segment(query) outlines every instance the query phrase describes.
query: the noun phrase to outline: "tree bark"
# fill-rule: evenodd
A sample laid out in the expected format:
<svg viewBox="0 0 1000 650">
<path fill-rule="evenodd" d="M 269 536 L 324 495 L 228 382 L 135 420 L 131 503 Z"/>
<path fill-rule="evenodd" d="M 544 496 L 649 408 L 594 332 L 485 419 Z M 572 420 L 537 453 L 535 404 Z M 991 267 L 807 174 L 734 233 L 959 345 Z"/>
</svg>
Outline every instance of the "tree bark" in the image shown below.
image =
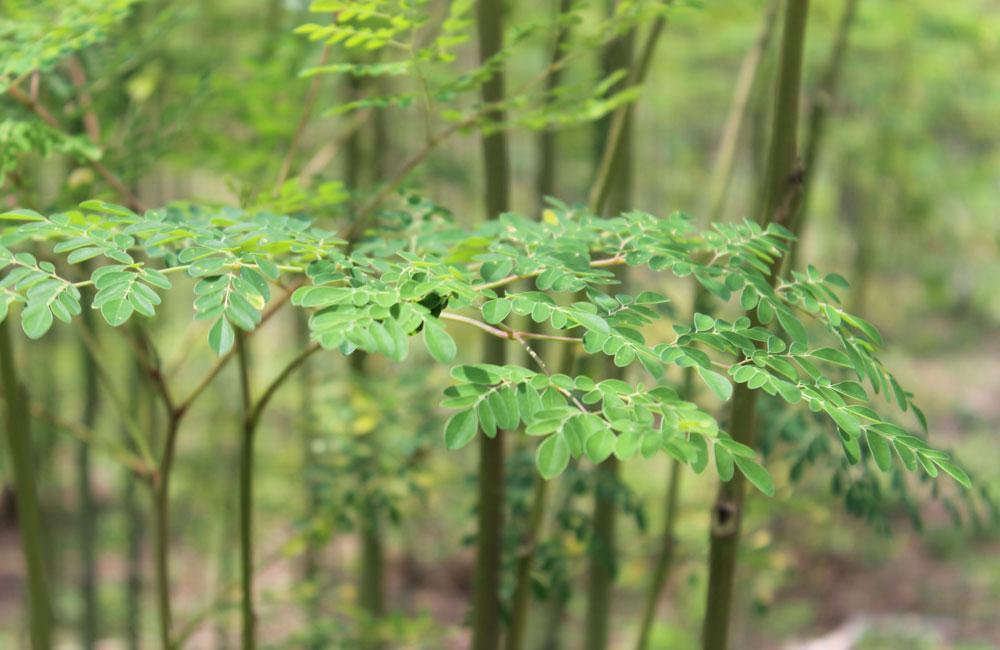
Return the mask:
<svg viewBox="0 0 1000 650">
<path fill-rule="evenodd" d="M 481 435 L 479 449 L 477 533 L 477 554 L 475 570 L 473 605 L 473 650 L 497 650 L 500 646 L 501 628 L 500 613 L 500 589 L 505 498 L 504 473 L 504 433 L 498 430 L 493 437 Z M 481 142 L 483 162 L 484 204 L 487 219 L 494 219 L 509 209 L 510 175 L 507 135 L 503 129 L 482 135 Z M 503 45 L 503 0 L 478 0 L 476 20 L 479 43 L 479 60 L 484 63 L 500 51 Z M 481 92 L 483 103 L 494 104 L 504 98 L 504 73 L 500 68 L 482 85 Z M 502 339 L 486 335 L 484 342 L 483 362 L 503 365 L 507 356 Z M 496 109 L 485 116 L 492 122 L 503 122 L 504 113 Z"/>
<path fill-rule="evenodd" d="M 10 320 L 0 321 L 0 379 L 6 404 L 6 435 L 14 484 L 21 541 L 28 581 L 27 588 L 27 617 L 32 650 L 51 650 L 53 635 L 53 610 L 44 560 L 44 543 L 36 486 L 32 445 L 29 422 L 27 393 L 19 382 L 9 330 Z"/>
<path fill-rule="evenodd" d="M 796 162 L 799 97 L 802 68 L 802 59 L 809 0 L 787 0 L 786 4 L 767 165 L 757 220 L 762 224 L 777 222 L 787 226 L 801 187 L 801 175 Z M 738 471 L 730 481 L 721 484 L 711 514 L 708 595 L 703 631 L 703 650 L 726 650 L 729 646 L 729 632 L 736 565 L 743 512 L 745 485 L 742 475 Z M 736 441 L 753 446 L 755 441 L 757 391 L 749 390 L 745 384 L 738 384 L 734 389 L 729 432 Z M 771 266 L 770 282 L 774 283 L 782 261 L 779 257 Z M 755 311 L 749 314 L 753 325 L 759 325 Z"/>
</svg>

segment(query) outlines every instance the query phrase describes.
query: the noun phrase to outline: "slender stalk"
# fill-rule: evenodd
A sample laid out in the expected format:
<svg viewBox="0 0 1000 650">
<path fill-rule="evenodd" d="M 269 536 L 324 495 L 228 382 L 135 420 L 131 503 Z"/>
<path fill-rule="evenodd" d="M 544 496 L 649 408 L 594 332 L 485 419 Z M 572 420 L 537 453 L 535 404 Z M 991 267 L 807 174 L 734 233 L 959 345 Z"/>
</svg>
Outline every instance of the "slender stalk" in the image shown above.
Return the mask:
<svg viewBox="0 0 1000 650">
<path fill-rule="evenodd" d="M 583 646 L 588 650 L 604 650 L 608 645 L 611 617 L 612 591 L 616 572 L 616 531 L 617 509 L 615 494 L 617 489 L 619 465 L 617 459 L 613 455 L 597 467 L 595 484 L 592 538 L 588 558 L 589 572 Z M 596 209 L 609 214 L 615 214 L 631 208 L 632 188 L 634 106 L 627 106 L 624 111 L 615 114 L 604 140 L 610 144 L 604 151 L 613 157 L 601 159 Z M 641 83 L 648 71 L 649 58 L 642 63 L 633 63 L 635 32 L 631 30 L 620 38 L 609 43 L 605 50 L 603 63 L 606 75 L 618 69 L 628 69 L 637 83 Z M 604 363 L 603 373 L 606 377 L 622 378 L 625 373 L 608 358 Z M 627 276 L 622 268 L 617 274 L 620 284 L 617 290 L 626 291 Z M 653 54 L 650 48 L 642 53 L 644 57 Z M 653 34 L 658 38 L 664 22 Z M 613 161 L 611 166 L 603 166 L 606 160 Z"/>
<path fill-rule="evenodd" d="M 612 456 L 599 465 L 596 472 L 592 539 L 589 551 L 589 577 L 586 606 L 584 647 L 588 650 L 602 650 L 607 647 L 610 629 L 611 595 L 616 569 L 616 529 L 617 509 L 614 496 L 618 479 L 618 460 Z"/>
<path fill-rule="evenodd" d="M 525 647 L 528 609 L 531 592 L 531 575 L 537 538 L 544 519 L 549 482 L 539 477 L 535 477 L 531 508 L 525 534 L 521 541 L 521 546 L 515 572 L 515 589 L 511 599 L 510 616 L 505 644 L 506 650 L 521 650 Z"/>
<path fill-rule="evenodd" d="M 141 642 L 141 622 L 143 581 L 142 558 L 143 535 L 144 527 L 136 497 L 138 482 L 133 472 L 126 472 L 123 478 L 124 483 L 122 499 L 126 523 L 127 534 L 125 601 L 126 615 L 125 637 L 127 650 L 139 650 Z M 132 369 L 132 384 L 138 392 L 132 402 L 132 418 L 141 421 L 144 415 L 149 421 L 150 430 L 155 429 L 155 412 L 148 386 L 144 383 L 142 367 L 137 361 L 130 364 Z M 129 434 L 123 429 L 123 438 L 127 442 Z"/>
<path fill-rule="evenodd" d="M 665 507 L 665 521 L 660 550 L 653 571 L 640 625 L 640 633 L 636 645 L 636 650 L 644 650 L 648 647 L 650 635 L 660 596 L 668 580 L 674 563 L 676 544 L 674 533 L 676 525 L 681 480 L 683 468 L 679 462 L 673 461 L 670 466 Z"/>
<path fill-rule="evenodd" d="M 360 631 L 362 646 L 367 650 L 382 648 L 380 623 L 385 613 L 383 528 L 379 508 L 370 487 L 378 468 L 379 445 L 377 431 L 372 431 L 365 437 L 369 450 L 366 470 L 363 474 L 362 496 L 359 508 L 360 561 L 358 567 L 358 602 L 365 615 Z M 361 131 L 355 131 L 347 140 L 346 176 L 348 186 L 356 189 L 378 183 L 384 174 L 385 154 L 383 147 L 389 146 L 384 111 L 374 111 L 371 122 L 371 146 L 365 149 Z M 368 355 L 359 349 L 350 357 L 350 380 L 360 390 L 367 390 L 365 383 Z M 352 79 L 351 90 L 353 100 L 361 95 L 364 87 L 360 79 Z"/>
<path fill-rule="evenodd" d="M 79 543 L 81 574 L 80 581 L 80 595 L 83 607 L 80 625 L 80 644 L 86 650 L 92 650 L 96 643 L 98 618 L 98 608 L 96 588 L 96 527 L 97 513 L 94 502 L 91 478 L 90 444 L 82 443 L 77 448 L 77 492 L 79 500 Z M 99 381 L 95 362 L 86 346 L 81 346 L 84 407 L 82 417 L 82 425 L 89 430 L 94 428 L 99 405 L 98 400 Z M 83 326 L 93 334 L 94 319 L 92 310 L 83 310 Z"/>
<path fill-rule="evenodd" d="M 193 403 L 202 395 L 237 351 L 232 350 L 216 362 L 183 401 L 174 402 L 159 364 L 144 367 L 157 388 L 167 414 L 163 448 L 152 485 L 154 506 L 153 537 L 159 636 L 163 650 L 171 650 L 172 614 L 170 594 L 169 540 L 170 536 L 169 485 L 175 459 L 180 424 Z M 257 403 L 251 416 L 255 426 L 262 410 L 277 389 L 298 365 L 317 348 L 313 347 L 305 351 L 290 364 L 268 388 Z M 283 299 L 275 302 L 263 312 L 261 321 L 254 333 L 287 301 Z M 131 430 L 135 429 L 127 416 L 124 420 Z M 295 288 L 288 287 L 283 298 L 287 297 Z M 137 360 L 149 362 L 143 355 L 138 355 Z M 156 361 L 156 354 L 149 353 L 152 358 Z"/>
<path fill-rule="evenodd" d="M 710 223 L 722 220 L 727 195 L 731 183 L 738 144 L 748 114 L 749 101 L 773 32 L 780 0 L 771 0 L 766 8 L 756 39 L 742 61 L 733 94 L 716 151 L 706 197 L 705 207 Z M 640 626 L 636 649 L 643 650 L 647 648 L 658 604 L 672 569 L 676 553 L 675 531 L 683 465 L 674 458 L 670 465 L 665 501 L 664 524 L 660 548 L 651 578 Z M 695 282 L 691 313 L 708 310 L 709 297 L 701 284 Z M 685 369 L 683 394 L 688 401 L 695 398 L 694 368 Z"/>
<path fill-rule="evenodd" d="M 241 399 L 243 410 L 239 473 L 239 506 L 241 587 L 242 591 L 241 613 L 242 630 L 241 649 L 252 650 L 256 647 L 255 618 L 253 595 L 253 459 L 255 424 L 253 417 L 254 406 L 251 395 L 249 363 L 249 355 L 244 334 L 239 332 L 236 343 Z"/>
<path fill-rule="evenodd" d="M 361 576 L 359 594 L 359 604 L 368 616 L 371 629 L 366 640 L 366 647 L 374 648 L 382 647 L 378 640 L 379 634 L 377 630 L 378 622 L 384 615 L 384 555 L 381 519 L 376 507 L 370 503 L 366 503 L 362 517 L 361 530 Z"/>
<path fill-rule="evenodd" d="M 247 411 L 246 419 L 249 430 L 255 432 L 267 406 L 280 388 L 293 375 L 295 370 L 299 368 L 307 361 L 310 356 L 320 349 L 316 343 L 310 345 L 291 360 L 284 367 L 265 389 Z M 190 636 L 208 617 L 218 606 L 219 602 L 227 594 L 222 594 L 212 601 L 210 607 L 195 616 L 180 628 L 175 638 L 164 644 L 165 648 L 182 648 Z M 265 567 L 269 567 L 274 562 L 281 559 L 283 554 L 279 552 L 267 558 L 260 564 Z M 245 576 L 241 575 L 241 579 L 239 587 L 239 599 L 243 602 Z M 241 333 L 242 337 L 247 338 L 253 333 Z M 262 569 L 258 565 L 258 573 Z M 172 438 L 168 435 L 168 441 Z M 176 434 L 172 437 L 176 439 Z"/>
<path fill-rule="evenodd" d="M 500 591 L 505 500 L 504 471 L 504 434 L 498 430 L 493 437 L 481 435 L 479 447 L 478 502 L 477 515 L 477 552 L 475 569 L 473 603 L 473 632 L 471 648 L 475 650 L 497 650 L 500 646 L 501 629 L 500 616 L 501 612 Z M 483 161 L 484 203 L 487 219 L 493 219 L 510 209 L 510 177 L 507 133 L 499 130 L 482 136 L 481 141 Z M 500 51 L 503 45 L 503 0 L 479 0 L 477 4 L 476 21 L 479 44 L 479 60 L 483 64 Z M 488 105 L 502 101 L 505 91 L 503 69 L 498 69 L 481 87 L 482 101 Z M 505 363 L 506 349 L 502 340 L 487 335 L 484 341 L 483 362 L 501 365 Z M 504 113 L 500 110 L 492 110 L 486 116 L 493 123 L 504 123 Z"/>
<path fill-rule="evenodd" d="M 874 174 L 876 188 L 866 187 L 862 175 L 857 168 L 852 165 L 841 170 L 838 176 L 839 184 L 839 214 L 843 215 L 845 226 L 854 234 L 855 248 L 852 262 L 851 289 L 848 298 L 848 307 L 851 313 L 865 313 L 868 306 L 872 272 L 879 240 L 876 230 L 877 224 L 889 222 L 892 211 L 897 209 L 899 198 L 895 183 L 886 181 L 878 174 Z M 876 162 L 876 169 L 886 169 L 893 152 L 891 137 L 884 131 L 873 145 L 881 153 Z"/>
<path fill-rule="evenodd" d="M 305 363 L 300 373 L 298 385 L 298 392 L 300 397 L 299 412 L 301 420 L 303 484 L 305 493 L 304 498 L 306 506 L 305 520 L 311 525 L 319 512 L 319 493 L 313 476 L 317 463 L 312 447 L 315 431 L 315 409 L 314 372 L 311 364 Z M 319 551 L 313 535 L 309 534 L 306 538 L 306 544 L 301 571 L 303 582 L 310 587 L 312 594 L 305 603 L 305 613 L 307 620 L 318 620 L 322 598 L 317 582 L 320 563 Z M 305 348 L 309 343 L 308 317 L 304 311 L 298 310 L 296 314 L 296 331 L 298 343 Z M 313 646 L 314 650 L 319 650 L 318 643 Z"/>
<path fill-rule="evenodd" d="M 367 466 L 363 475 L 361 488 L 363 492 L 359 509 L 360 556 L 358 580 L 358 602 L 367 617 L 363 622 L 361 635 L 364 648 L 372 650 L 382 647 L 379 637 L 379 623 L 384 614 L 384 553 L 380 512 L 368 484 L 378 470 L 377 456 L 380 451 L 375 431 L 371 431 L 366 438 L 366 443 L 369 447 Z M 349 360 L 351 381 L 361 390 L 366 390 L 365 378 L 368 355 L 361 350 L 353 352 Z"/>
<path fill-rule="evenodd" d="M 28 404 L 29 413 L 34 419 L 31 424 L 34 456 L 36 460 L 35 473 L 36 490 L 39 495 L 40 516 L 44 526 L 56 520 L 55 516 L 61 505 L 60 495 L 64 493 L 62 485 L 62 474 L 57 466 L 61 444 L 58 434 L 65 433 L 78 438 L 79 428 L 63 426 L 70 423 L 51 416 L 59 406 L 60 384 L 54 363 L 30 364 L 22 376 L 29 396 L 36 395 L 37 399 Z M 63 560 L 67 550 L 64 545 L 54 544 L 52 538 L 47 538 L 43 554 L 43 561 L 50 577 L 53 593 L 61 588 L 58 577 L 64 574 L 62 570 Z M 52 330 L 49 337 L 32 345 L 32 353 L 36 350 L 38 355 L 53 355 L 46 358 L 56 359 L 61 352 L 60 333 Z M 15 490 L 10 486 L 5 486 L 12 497 L 16 497 Z M 78 425 L 76 418 L 72 418 L 71 425 Z"/>
<path fill-rule="evenodd" d="M 627 104 L 616 110 L 612 117 L 599 164 L 595 182 L 592 186 L 588 204 L 589 209 L 595 213 L 603 212 L 609 193 L 613 186 L 623 149 L 623 145 L 634 110 L 633 104 Z M 629 67 L 629 72 L 626 83 L 631 86 L 642 84 L 646 79 L 655 50 L 666 24 L 666 18 L 661 13 L 654 21 L 649 30 L 637 61 Z"/>
<path fill-rule="evenodd" d="M 176 451 L 176 443 L 181 417 L 177 411 L 168 412 L 165 435 L 164 452 L 158 467 L 157 477 L 153 489 L 154 511 L 153 537 L 159 636 L 162 650 L 171 650 L 172 613 L 170 591 L 169 547 L 170 543 L 169 482 Z"/>
<path fill-rule="evenodd" d="M 278 191 L 288 178 L 306 128 L 314 110 L 324 75 L 315 75 L 311 80 L 304 99 L 302 112 L 285 156 L 282 161 L 276 181 L 274 191 Z M 323 49 L 318 65 L 322 66 L 326 64 L 329 58 L 331 49 L 329 45 Z"/>
<path fill-rule="evenodd" d="M 532 505 L 526 530 L 519 549 L 515 575 L 515 589 L 512 595 L 508 628 L 505 644 L 506 650 L 520 650 L 525 646 L 528 613 L 531 591 L 531 575 L 537 543 L 545 517 L 550 482 L 536 474 L 534 481 Z M 525 339 L 530 333 L 513 332 L 509 334 L 523 344 L 531 357 L 548 373 L 541 360 L 525 343 Z M 571 365 L 558 368 L 560 374 L 572 374 L 575 357 L 567 355 L 562 360 Z"/>
<path fill-rule="evenodd" d="M 537 139 L 538 159 L 535 180 L 535 186 L 539 209 L 543 208 L 545 197 L 555 194 L 556 184 L 556 155 L 557 133 L 554 129 L 544 129 L 539 132 Z M 560 22 L 552 47 L 550 66 L 554 65 L 558 60 L 569 33 L 569 28 L 561 20 L 570 10 L 573 0 L 559 0 L 557 18 Z M 554 90 L 558 87 L 562 77 L 562 69 L 557 69 L 546 78 L 544 96 L 548 102 Z M 507 648 L 513 648 L 508 642 Z"/>
<path fill-rule="evenodd" d="M 606 131 L 595 181 L 589 197 L 588 208 L 595 213 L 603 212 L 613 192 L 617 192 L 618 208 L 624 208 L 630 188 L 630 172 L 627 168 L 631 154 L 631 127 L 633 106 L 627 105 L 616 110 Z M 585 635 L 588 643 L 598 644 L 590 647 L 603 647 L 607 639 L 609 599 L 612 574 L 607 565 L 599 567 L 592 563 L 588 600 L 588 627 Z M 627 61 L 615 61 L 617 68 L 628 67 L 627 85 L 640 85 L 647 76 L 653 55 L 667 20 L 661 15 L 656 18 L 647 35 L 637 61 L 632 61 L 631 52 L 635 36 L 630 34 L 626 42 Z M 560 638 L 557 630 L 561 627 L 569 597 L 554 597 L 550 605 L 548 631 L 542 646 L 548 650 L 556 649 Z M 595 513 L 601 518 L 600 534 L 595 520 L 595 539 L 600 539 L 610 547 L 613 543 L 614 510 L 613 503 L 597 498 L 595 502 Z M 568 372 L 575 366 L 577 349 L 568 346 L 564 349 L 560 366 Z M 592 262 L 592 266 L 618 266 L 622 261 L 616 257 Z M 530 569 L 534 549 L 532 544 L 521 561 Z M 592 620 L 590 607 L 594 613 L 600 612 L 596 620 Z M 610 471 L 617 472 L 616 466 L 609 465 Z M 513 278 L 506 278 L 500 281 L 505 284 Z"/>
<path fill-rule="evenodd" d="M 770 0 L 765 10 L 755 41 L 744 57 L 739 70 L 729 108 L 720 139 L 716 149 L 711 176 L 709 180 L 706 205 L 704 213 L 710 223 L 718 221 L 722 218 L 735 164 L 739 141 L 746 119 L 752 90 L 759 76 L 762 61 L 771 39 L 773 32 L 780 0 Z"/>
<path fill-rule="evenodd" d="M 835 101 L 844 61 L 848 47 L 850 31 L 855 21 L 858 0 L 845 0 L 843 9 L 834 38 L 833 46 L 816 90 L 808 118 L 807 137 L 803 147 L 803 161 L 804 177 L 802 183 L 802 189 L 796 204 L 789 229 L 797 236 L 801 236 L 804 226 L 812 189 L 816 176 L 818 155 L 823 141 L 830 112 Z M 801 246 L 796 246 L 788 257 L 787 269 L 798 269 Z"/>
<path fill-rule="evenodd" d="M 52 649 L 53 625 L 53 613 L 44 558 L 45 543 L 36 489 L 33 453 L 30 433 L 27 394 L 19 381 L 9 331 L 9 318 L 0 323 L 0 380 L 6 401 L 6 433 L 10 465 L 13 475 L 22 549 L 27 570 L 28 586 L 27 616 L 32 650 L 48 650 Z"/>
<path fill-rule="evenodd" d="M 800 190 L 801 174 L 796 171 L 796 152 L 799 93 L 802 69 L 802 57 L 809 0 L 787 0 L 786 4 L 767 167 L 758 218 L 761 223 L 776 222 L 787 225 L 793 205 Z M 737 473 L 729 482 L 722 483 L 712 509 L 710 543 L 708 592 L 703 631 L 703 650 L 726 650 L 729 646 L 729 629 L 745 487 L 742 475 Z M 752 446 L 755 440 L 757 391 L 749 390 L 745 384 L 738 384 L 734 391 L 730 423 L 730 433 L 736 441 Z M 770 280 L 774 284 L 781 262 L 780 258 L 772 264 Z M 751 321 L 757 326 L 756 312 L 751 312 Z"/>
<path fill-rule="evenodd" d="M 543 627 L 544 635 L 540 646 L 541 650 L 557 650 L 561 647 L 562 637 L 562 625 L 566 617 L 566 611 L 569 605 L 570 589 L 563 584 L 554 594 L 550 595 L 548 605 L 546 609 L 546 623 Z M 556 513 L 565 512 L 569 510 L 575 495 L 573 489 L 565 489 L 560 505 L 556 510 Z"/>
</svg>

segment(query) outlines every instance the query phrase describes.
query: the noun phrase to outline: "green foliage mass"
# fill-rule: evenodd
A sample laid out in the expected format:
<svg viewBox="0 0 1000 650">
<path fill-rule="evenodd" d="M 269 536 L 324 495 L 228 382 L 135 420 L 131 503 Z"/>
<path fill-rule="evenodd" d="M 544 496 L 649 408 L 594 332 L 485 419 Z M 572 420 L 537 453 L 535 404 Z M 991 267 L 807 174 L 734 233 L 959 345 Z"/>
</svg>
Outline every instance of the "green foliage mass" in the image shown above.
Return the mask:
<svg viewBox="0 0 1000 650">
<path fill-rule="evenodd" d="M 261 323 L 274 284 L 298 307 L 309 311 L 310 337 L 323 348 L 383 354 L 400 363 L 407 357 L 411 334 L 419 330 L 430 356 L 447 364 L 458 350 L 444 324 L 449 320 L 465 321 L 527 346 L 523 334 L 506 323 L 514 314 L 565 332 L 589 354 L 609 356 L 619 368 L 637 363 L 656 380 L 668 366 L 691 367 L 719 399 L 729 399 L 733 381 L 826 414 L 835 423 L 848 461 L 858 463 L 865 444 L 881 469 L 891 468 L 893 448 L 904 467 L 937 476 L 939 468 L 967 487 L 970 480 L 947 456 L 871 409 L 867 389 L 891 396 L 902 411 L 912 408 L 922 423 L 923 415 L 874 353 L 883 341 L 873 325 L 844 310 L 835 291 L 847 285 L 838 274 L 823 275 L 813 268 L 772 285 L 767 277 L 791 235 L 778 225 L 721 224 L 699 231 L 685 214 L 660 218 L 634 211 L 609 220 L 557 203 L 541 223 L 510 214 L 472 231 L 428 227 L 405 239 L 382 241 L 378 254 L 349 250 L 345 240 L 302 219 L 266 213 L 174 206 L 138 214 L 119 206 L 89 200 L 78 210 L 46 217 L 26 209 L 2 214 L 3 219 L 27 222 L 3 234 L 0 262 L 10 269 L 1 282 L 3 316 L 14 303 L 23 303 L 21 327 L 30 338 L 41 338 L 56 319 L 68 322 L 83 310 L 81 287 L 95 288 L 92 305 L 110 326 L 121 326 L 134 315 L 153 317 L 174 272 L 194 277 L 194 318 L 212 321 L 208 341 L 217 354 L 230 353 L 237 330 L 252 331 Z M 599 462 L 612 453 L 621 459 L 663 451 L 700 471 L 706 466 L 711 445 L 721 478 L 731 478 L 734 465 L 765 493 L 774 491 L 768 475 L 754 460 L 754 451 L 729 439 L 712 417 L 668 388 L 531 371 L 521 366 L 456 366 L 443 406 L 460 410 L 446 424 L 445 444 L 452 449 L 466 445 L 480 428 L 487 435 L 524 426 L 528 436 L 546 436 L 537 449 L 537 466 L 546 479 L 559 475 L 573 456 Z M 649 342 L 641 329 L 660 318 L 656 308 L 669 299 L 651 291 L 632 296 L 606 292 L 617 283 L 611 268 L 620 264 L 693 279 L 722 301 L 736 297 L 744 311 L 755 311 L 759 326 L 745 316 L 730 322 L 697 312 L 690 325 L 675 324 L 673 340 Z M 99 259 L 88 279 L 65 278 L 53 263 L 13 249 L 33 241 L 44 242 L 69 265 Z M 497 294 L 498 289 L 530 278 L 536 287 Z M 446 297 L 449 310 L 434 315 L 425 301 Z M 822 343 L 811 339 L 807 322 L 822 332 Z M 464 309 L 480 314 L 482 321 L 455 313 Z M 578 301 L 557 300 L 559 294 L 576 294 Z M 784 337 L 764 327 L 775 321 Z"/>
</svg>

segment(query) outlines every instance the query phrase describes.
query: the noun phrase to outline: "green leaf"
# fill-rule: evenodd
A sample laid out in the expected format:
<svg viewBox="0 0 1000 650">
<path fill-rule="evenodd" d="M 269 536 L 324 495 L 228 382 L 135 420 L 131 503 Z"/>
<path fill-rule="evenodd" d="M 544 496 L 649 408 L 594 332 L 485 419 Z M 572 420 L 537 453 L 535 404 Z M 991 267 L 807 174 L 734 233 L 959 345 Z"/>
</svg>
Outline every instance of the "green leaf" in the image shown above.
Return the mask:
<svg viewBox="0 0 1000 650">
<path fill-rule="evenodd" d="M 734 474 L 734 456 L 723 446 L 716 444 L 714 450 L 717 471 L 721 480 L 725 482 L 731 480 Z"/>
<path fill-rule="evenodd" d="M 892 454 L 888 442 L 880 435 L 869 430 L 865 432 L 869 449 L 876 464 L 882 471 L 889 471 L 892 466 Z"/>
<path fill-rule="evenodd" d="M 842 313 L 843 319 L 864 333 L 867 338 L 878 347 L 882 346 L 884 342 L 878 330 L 870 323 L 859 317 L 846 313 Z"/>
<path fill-rule="evenodd" d="M 588 457 L 593 463 L 598 464 L 605 460 L 612 454 L 615 449 L 616 443 L 616 437 L 613 432 L 609 429 L 603 427 L 591 435 L 586 441 L 585 446 L 586 453 Z"/>
<path fill-rule="evenodd" d="M 493 393 L 487 398 L 496 421 L 499 428 L 506 430 L 513 430 L 517 428 L 520 423 L 520 416 L 514 391 L 509 387 L 505 387 Z"/>
<path fill-rule="evenodd" d="M 67 256 L 67 263 L 74 264 L 91 259 L 100 255 L 105 251 L 99 247 L 86 247 L 75 250 Z"/>
<path fill-rule="evenodd" d="M 19 209 L 17 210 L 0 213 L 0 220 L 21 221 L 29 221 L 33 222 L 42 221 L 47 221 L 44 217 L 35 211 L 27 209 Z"/>
<path fill-rule="evenodd" d="M 693 471 L 698 474 L 702 473 L 707 466 L 709 458 L 707 442 L 704 436 L 697 434 L 690 435 L 690 441 L 695 450 L 695 458 L 691 465 Z"/>
<path fill-rule="evenodd" d="M 950 476 L 960 484 L 966 488 L 971 488 L 972 484 L 971 480 L 967 473 L 960 467 L 950 462 L 944 460 L 934 459 L 934 463 L 942 470 Z"/>
<path fill-rule="evenodd" d="M 709 330 L 715 328 L 715 319 L 703 313 L 694 313 L 694 321 L 695 329 L 700 332 Z"/>
<path fill-rule="evenodd" d="M 833 348 L 825 347 L 810 352 L 811 356 L 822 359 L 829 362 L 849 368 L 855 367 L 850 359 L 845 353 Z"/>
<path fill-rule="evenodd" d="M 487 437 L 492 438 L 496 436 L 497 430 L 497 424 L 495 415 L 491 404 L 488 399 L 484 399 L 479 404 L 477 409 L 479 422 L 481 428 Z"/>
<path fill-rule="evenodd" d="M 536 455 L 536 465 L 542 477 L 547 480 L 554 478 L 563 472 L 568 465 L 570 454 L 568 444 L 562 435 L 557 434 L 548 437 L 539 445 Z"/>
<path fill-rule="evenodd" d="M 444 363 L 448 363 L 455 358 L 457 351 L 457 347 L 455 342 L 442 325 L 438 319 L 429 316 L 424 319 L 423 339 L 425 346 L 432 357 L 439 362 Z"/>
<path fill-rule="evenodd" d="M 47 304 L 43 303 L 30 305 L 23 310 L 21 316 L 21 324 L 24 332 L 30 339 L 37 339 L 44 335 L 50 328 L 53 323 L 53 316 Z"/>
<path fill-rule="evenodd" d="M 808 335 L 805 327 L 791 311 L 784 308 L 779 307 L 776 311 L 780 326 L 786 331 L 793 341 L 804 344 L 808 344 Z"/>
<path fill-rule="evenodd" d="M 209 333 L 209 344 L 212 350 L 221 356 L 229 352 L 234 343 L 235 337 L 235 333 L 229 322 L 224 318 L 219 318 L 213 325 Z"/>
<path fill-rule="evenodd" d="M 839 427 L 847 434 L 853 438 L 859 435 L 861 430 L 859 420 L 853 415 L 832 405 L 826 405 L 825 410 Z"/>
<path fill-rule="evenodd" d="M 512 308 L 512 304 L 510 300 L 505 298 L 498 298 L 500 299 L 490 300 L 483 304 L 481 310 L 485 321 L 490 324 L 497 324 L 503 321 L 510 313 Z"/>
<path fill-rule="evenodd" d="M 697 371 L 700 377 L 718 398 L 724 401 L 729 400 L 732 395 L 733 389 L 732 384 L 722 375 L 697 365 Z"/>
<path fill-rule="evenodd" d="M 455 414 L 446 422 L 444 436 L 446 447 L 450 450 L 456 450 L 462 448 L 474 438 L 477 430 L 477 417 L 475 411 L 470 409 Z"/>
<path fill-rule="evenodd" d="M 126 298 L 110 300 L 101 305 L 100 309 L 102 316 L 108 324 L 114 327 L 120 326 L 130 318 L 134 310 L 132 303 Z"/>
<path fill-rule="evenodd" d="M 604 334 L 608 334 L 611 330 L 607 321 L 603 318 L 597 315 L 582 311 L 573 311 L 571 314 L 572 319 L 574 320 L 586 329 Z"/>
<path fill-rule="evenodd" d="M 735 461 L 737 466 L 750 483 L 767 496 L 774 496 L 774 491 L 773 480 L 765 468 L 752 459 L 740 456 L 736 456 Z"/>
</svg>

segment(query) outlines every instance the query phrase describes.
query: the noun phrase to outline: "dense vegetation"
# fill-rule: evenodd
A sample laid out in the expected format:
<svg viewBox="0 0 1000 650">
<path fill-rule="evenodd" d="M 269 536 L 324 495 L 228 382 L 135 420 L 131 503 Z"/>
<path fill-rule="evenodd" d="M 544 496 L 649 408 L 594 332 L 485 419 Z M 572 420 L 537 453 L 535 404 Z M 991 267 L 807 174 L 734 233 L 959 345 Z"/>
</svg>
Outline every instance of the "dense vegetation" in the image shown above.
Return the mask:
<svg viewBox="0 0 1000 650">
<path fill-rule="evenodd" d="M 820 540 L 845 525 L 870 548 L 931 530 L 977 557 L 995 549 L 994 442 L 935 430 L 961 409 L 944 396 L 985 390 L 982 377 L 929 380 L 912 360 L 968 349 L 987 361 L 1000 353 L 986 335 L 1000 320 L 996 170 L 999 162 L 1000 20 L 985 1 L 903 7 L 859 0 L 692 3 L 639 0 L 506 3 L 499 0 L 387 0 L 241 3 L 108 0 L 0 1 L 0 183 L 0 390 L 4 403 L 4 524 L 17 533 L 16 614 L 0 616 L 0 644 L 94 648 L 109 638 L 127 647 L 498 648 L 767 647 L 825 625 L 820 615 L 782 631 L 775 583 L 821 603 L 831 585 L 790 569 L 832 561 Z M 948 642 L 990 644 L 999 632 L 973 610 Z M 984 430 L 1000 416 L 980 400 L 959 428 Z M 935 629 L 900 643 L 936 642 Z M 924 389 L 938 396 L 924 415 Z"/>
</svg>

